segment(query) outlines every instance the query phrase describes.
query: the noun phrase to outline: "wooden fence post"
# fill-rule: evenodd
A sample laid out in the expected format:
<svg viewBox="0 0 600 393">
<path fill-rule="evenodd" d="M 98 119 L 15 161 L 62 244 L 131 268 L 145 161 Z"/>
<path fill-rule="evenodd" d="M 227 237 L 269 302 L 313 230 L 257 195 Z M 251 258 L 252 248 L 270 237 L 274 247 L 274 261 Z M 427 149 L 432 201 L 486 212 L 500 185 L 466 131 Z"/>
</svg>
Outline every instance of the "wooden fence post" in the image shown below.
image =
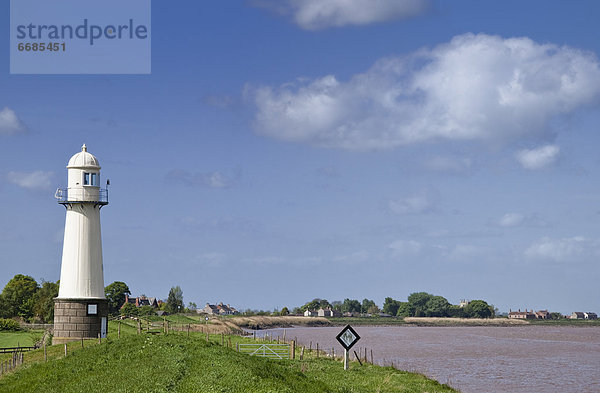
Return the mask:
<svg viewBox="0 0 600 393">
<path fill-rule="evenodd" d="M 67 345 L 65 342 L 64 347 L 65 358 L 67 355 Z"/>
<path fill-rule="evenodd" d="M 293 361 L 295 358 L 295 341 L 292 340 L 290 344 L 290 357 Z"/>
<path fill-rule="evenodd" d="M 304 352 L 305 347 L 303 346 L 302 346 L 300 355 L 300 359 L 301 361 L 303 360 Z"/>
<path fill-rule="evenodd" d="M 189 339 L 190 331 L 190 324 L 188 324 L 187 329 L 187 336 Z"/>
<path fill-rule="evenodd" d="M 47 359 L 46 343 L 46 342 L 44 340 L 44 360 L 46 363 Z"/>
<path fill-rule="evenodd" d="M 82 334 L 81 341 L 81 346 L 83 350 L 84 347 L 84 339 Z"/>
<path fill-rule="evenodd" d="M 209 334 L 207 331 L 206 336 L 206 341 L 209 342 Z"/>
<path fill-rule="evenodd" d="M 362 364 L 361 360 L 359 356 L 356 352 L 357 351 L 353 351 L 356 358 L 360 365 L 362 366 Z"/>
<path fill-rule="evenodd" d="M 319 356 L 319 345 L 317 341 L 316 346 L 316 357 L 318 360 Z"/>
<path fill-rule="evenodd" d="M 138 334 L 141 334 L 141 322 L 139 319 L 137 325 L 137 330 Z"/>
<path fill-rule="evenodd" d="M 221 333 L 221 345 L 224 346 L 224 335 L 225 334 Z"/>
<path fill-rule="evenodd" d="M 121 322 L 119 319 L 118 328 L 118 338 L 120 338 L 121 330 Z"/>
</svg>

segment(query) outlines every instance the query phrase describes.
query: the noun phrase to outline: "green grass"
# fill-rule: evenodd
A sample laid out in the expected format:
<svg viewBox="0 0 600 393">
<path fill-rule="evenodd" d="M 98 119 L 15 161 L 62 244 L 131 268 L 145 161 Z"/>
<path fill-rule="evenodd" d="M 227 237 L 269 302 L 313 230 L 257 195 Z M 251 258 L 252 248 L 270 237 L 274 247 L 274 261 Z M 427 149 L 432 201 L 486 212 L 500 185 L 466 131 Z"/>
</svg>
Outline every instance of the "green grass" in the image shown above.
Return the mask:
<svg viewBox="0 0 600 393">
<path fill-rule="evenodd" d="M 9 347 L 15 347 L 18 345 L 24 347 L 29 346 L 33 346 L 35 341 L 39 340 L 41 338 L 43 331 L 20 331 L 18 332 L 0 332 L 0 348 Z"/>
<path fill-rule="evenodd" d="M 98 345 L 96 340 L 85 343 L 86 348 L 82 350 L 80 342 L 69 343 L 69 356 L 64 357 L 64 346 L 48 347 L 49 362 L 43 362 L 43 353 L 39 350 L 26 354 L 26 364 L 16 372 L 0 378 L 0 392 L 15 392 L 84 392 L 88 393 L 101 392 L 171 392 L 292 393 L 333 392 L 337 393 L 364 392 L 453 392 L 451 388 L 419 375 L 382 367 L 352 363 L 350 370 L 344 371 L 341 362 L 321 357 L 317 359 L 310 355 L 302 361 L 274 361 L 241 354 L 232 349 L 220 345 L 221 336 L 212 336 L 207 343 L 203 334 L 196 334 L 142 335 L 134 334 L 122 324 L 121 339 L 109 339 Z M 248 339 L 232 336 L 232 347 L 237 342 Z M 230 339 L 226 337 L 224 341 L 227 345 Z"/>
</svg>

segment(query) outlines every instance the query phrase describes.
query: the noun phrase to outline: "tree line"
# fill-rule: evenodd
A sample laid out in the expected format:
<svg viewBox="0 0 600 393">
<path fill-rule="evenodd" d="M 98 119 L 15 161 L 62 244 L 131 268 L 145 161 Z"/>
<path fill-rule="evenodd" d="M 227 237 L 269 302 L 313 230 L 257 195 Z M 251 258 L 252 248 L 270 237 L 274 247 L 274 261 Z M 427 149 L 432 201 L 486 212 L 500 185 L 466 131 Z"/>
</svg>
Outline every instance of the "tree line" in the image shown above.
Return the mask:
<svg viewBox="0 0 600 393">
<path fill-rule="evenodd" d="M 52 323 L 54 316 L 54 298 L 58 296 L 59 282 L 56 283 L 43 280 L 39 283 L 32 277 L 27 275 L 17 274 L 7 283 L 0 295 L 0 318 L 13 318 L 18 317 L 25 321 L 29 322 Z"/>
<path fill-rule="evenodd" d="M 37 323 L 52 323 L 54 319 L 54 300 L 58 295 L 60 282 L 51 282 L 43 280 L 39 283 L 30 275 L 17 274 L 7 283 L 0 294 L 0 319 L 11 318 L 17 318 L 26 322 Z M 124 304 L 126 295 L 131 295 L 128 285 L 121 281 L 116 281 L 105 287 L 105 296 L 108 301 L 110 316 L 125 315 L 155 315 L 155 308 L 148 306 L 136 307 L 132 304 Z M 171 314 L 188 311 L 183 302 L 183 292 L 179 286 L 175 286 L 170 289 L 168 297 L 161 305 L 161 309 Z"/>
<path fill-rule="evenodd" d="M 417 292 L 409 295 L 406 301 L 402 301 L 396 300 L 390 297 L 386 297 L 381 310 L 374 301 L 366 298 L 361 301 L 347 298 L 342 301 L 336 301 L 330 302 L 325 299 L 316 298 L 302 306 L 294 308 L 294 314 L 300 314 L 307 310 L 330 309 L 338 311 L 342 313 L 363 314 L 378 314 L 381 312 L 388 315 L 402 317 L 448 317 L 471 318 L 491 318 L 495 316 L 496 311 L 493 305 L 489 305 L 485 300 L 473 300 L 463 307 L 459 305 L 452 305 L 446 298 L 423 292 Z"/>
<path fill-rule="evenodd" d="M 489 305 L 485 300 L 473 300 L 463 307 L 459 305 L 451 305 L 446 298 L 423 292 L 417 292 L 409 295 L 406 302 L 395 300 L 390 297 L 385 298 L 383 308 L 383 312 L 391 315 L 402 317 L 447 317 L 470 318 L 494 318 L 496 310 L 493 305 Z"/>
</svg>

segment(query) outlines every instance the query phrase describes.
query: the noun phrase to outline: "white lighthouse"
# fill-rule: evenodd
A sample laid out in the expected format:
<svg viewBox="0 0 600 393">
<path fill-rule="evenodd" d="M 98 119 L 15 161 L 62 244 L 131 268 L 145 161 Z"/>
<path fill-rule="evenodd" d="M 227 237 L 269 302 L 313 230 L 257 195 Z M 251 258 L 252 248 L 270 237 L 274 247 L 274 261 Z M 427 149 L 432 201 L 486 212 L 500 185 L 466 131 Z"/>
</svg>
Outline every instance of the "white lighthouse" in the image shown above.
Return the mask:
<svg viewBox="0 0 600 393">
<path fill-rule="evenodd" d="M 59 343 L 84 338 L 95 338 L 106 335 L 107 328 L 108 304 L 104 294 L 104 285 L 100 214 L 100 209 L 108 203 L 108 190 L 100 188 L 100 166 L 96 157 L 88 152 L 85 143 L 81 151 L 71 157 L 68 163 L 68 188 L 56 190 L 57 201 L 66 208 L 66 214 L 59 293 L 55 301 L 54 332 L 53 343 Z"/>
</svg>

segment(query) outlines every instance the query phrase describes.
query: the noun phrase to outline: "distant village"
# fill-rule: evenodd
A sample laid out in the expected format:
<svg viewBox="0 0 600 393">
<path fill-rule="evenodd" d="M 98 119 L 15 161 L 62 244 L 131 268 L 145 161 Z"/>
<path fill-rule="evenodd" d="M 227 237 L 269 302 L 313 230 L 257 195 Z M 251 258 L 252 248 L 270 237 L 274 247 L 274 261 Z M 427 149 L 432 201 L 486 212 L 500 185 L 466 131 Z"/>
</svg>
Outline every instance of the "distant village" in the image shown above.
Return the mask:
<svg viewBox="0 0 600 393">
<path fill-rule="evenodd" d="M 557 319 L 563 318 L 568 319 L 591 320 L 598 319 L 598 315 L 593 312 L 573 312 L 569 315 L 563 315 L 559 313 L 552 313 L 547 310 L 540 310 L 536 311 L 527 309 L 514 311 L 511 309 L 508 313 L 500 316 L 506 316 L 510 319 L 536 319 L 540 320 Z M 216 304 L 206 303 L 203 308 L 192 308 L 187 310 L 194 313 L 218 316 L 227 315 L 237 315 L 241 313 L 233 306 L 220 302 Z M 125 294 L 125 301 L 121 309 L 128 303 L 138 308 L 145 306 L 149 306 L 154 309 L 157 315 L 164 315 L 165 311 L 161 309 L 164 303 L 164 301 L 154 297 L 147 297 L 144 295 L 137 297 L 130 297 Z M 367 314 L 359 312 L 342 312 L 331 307 L 323 307 L 316 309 L 307 309 L 301 314 L 296 314 L 308 317 L 353 317 Z M 461 300 L 459 307 L 464 308 L 471 302 L 467 300 Z M 378 312 L 374 315 L 382 317 L 391 317 L 392 315 L 382 312 Z M 369 317 L 374 314 L 368 313 Z"/>
<path fill-rule="evenodd" d="M 149 306 L 155 309 L 156 314 L 160 316 L 166 314 L 165 310 L 161 310 L 162 306 L 165 302 L 164 301 L 154 297 L 147 297 L 143 295 L 138 297 L 130 297 L 125 294 L 125 301 L 121 308 L 125 307 L 126 304 L 130 304 L 138 308 L 145 306 Z M 188 310 L 191 312 L 195 312 L 199 314 L 218 315 L 236 315 L 240 313 L 236 308 L 232 307 L 228 304 L 224 304 L 221 302 L 217 304 L 212 304 L 206 303 L 205 308 L 193 308 Z"/>
<path fill-rule="evenodd" d="M 548 312 L 548 310 L 538 310 L 540 311 L 527 310 L 523 311 L 519 310 L 515 311 L 510 310 L 508 314 L 508 319 L 557 319 L 552 316 L 553 313 Z M 572 314 L 564 316 L 560 316 L 569 319 L 577 319 L 594 320 L 598 318 L 597 314 L 593 312 L 573 312 Z"/>
</svg>

